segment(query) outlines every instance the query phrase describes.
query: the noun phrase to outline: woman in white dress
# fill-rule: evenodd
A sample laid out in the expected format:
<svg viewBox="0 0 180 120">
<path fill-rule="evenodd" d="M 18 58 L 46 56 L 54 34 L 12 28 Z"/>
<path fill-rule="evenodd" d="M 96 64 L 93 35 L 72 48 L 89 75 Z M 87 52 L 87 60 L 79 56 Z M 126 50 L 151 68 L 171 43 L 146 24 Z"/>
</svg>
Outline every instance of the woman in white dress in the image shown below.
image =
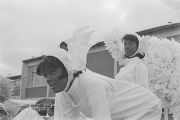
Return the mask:
<svg viewBox="0 0 180 120">
<path fill-rule="evenodd" d="M 79 70 L 73 69 L 75 68 L 73 62 L 71 58 L 66 51 L 61 49 L 58 58 L 53 56 L 46 56 L 40 63 L 37 68 L 37 74 L 42 76 L 46 78 L 48 84 L 52 90 L 56 93 L 55 102 L 55 111 L 54 120 L 85 120 L 86 117 L 91 118 L 94 120 L 117 120 L 121 119 L 126 120 L 160 120 L 161 114 L 161 108 L 160 101 L 152 92 L 145 88 L 133 83 L 134 82 L 129 82 L 122 80 L 115 80 L 98 74 L 91 71 L 86 68 Z"/>
<path fill-rule="evenodd" d="M 142 60 L 145 56 L 145 54 L 138 51 L 139 43 L 138 37 L 132 34 L 127 34 L 123 36 L 122 40 L 124 47 L 124 58 L 127 64 L 123 67 L 121 68 L 119 72 L 116 76 L 115 78 L 119 80 L 124 80 L 136 83 L 144 87 L 149 88 L 148 71 L 148 69 L 144 62 Z"/>
</svg>

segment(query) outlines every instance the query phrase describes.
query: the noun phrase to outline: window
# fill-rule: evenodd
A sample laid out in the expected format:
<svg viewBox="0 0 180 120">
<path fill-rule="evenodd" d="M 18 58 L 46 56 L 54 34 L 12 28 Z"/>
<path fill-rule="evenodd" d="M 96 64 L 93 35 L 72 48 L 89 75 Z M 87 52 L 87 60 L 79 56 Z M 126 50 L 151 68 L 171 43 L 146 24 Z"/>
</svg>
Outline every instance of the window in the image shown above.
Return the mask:
<svg viewBox="0 0 180 120">
<path fill-rule="evenodd" d="M 46 82 L 45 78 L 42 77 L 35 74 L 37 67 L 37 65 L 33 66 L 29 66 L 28 69 L 28 74 L 27 78 L 28 76 L 27 87 L 30 88 L 35 87 L 46 86 Z"/>
<path fill-rule="evenodd" d="M 19 79 L 17 80 L 11 80 L 11 84 L 13 88 L 15 88 L 19 89 L 20 87 L 20 80 Z"/>
</svg>

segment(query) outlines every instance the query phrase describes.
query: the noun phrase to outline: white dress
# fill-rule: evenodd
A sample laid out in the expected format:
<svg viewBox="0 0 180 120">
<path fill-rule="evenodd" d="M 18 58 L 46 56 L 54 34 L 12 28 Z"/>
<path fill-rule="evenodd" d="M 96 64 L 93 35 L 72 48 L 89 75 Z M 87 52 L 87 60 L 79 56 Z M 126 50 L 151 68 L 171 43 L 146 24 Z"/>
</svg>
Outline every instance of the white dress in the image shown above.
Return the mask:
<svg viewBox="0 0 180 120">
<path fill-rule="evenodd" d="M 30 107 L 29 107 L 25 109 L 18 114 L 13 120 L 46 120 L 41 116 L 34 110 Z"/>
<path fill-rule="evenodd" d="M 127 65 L 126 65 L 120 69 L 119 73 L 116 75 L 115 79 L 119 80 L 123 80 L 133 82 L 138 84 L 144 87 L 149 88 L 148 70 L 147 66 L 145 64 L 142 60 L 137 57 L 133 57 L 135 58 L 128 59 L 127 62 L 128 62 Z"/>
<path fill-rule="evenodd" d="M 119 119 L 128 120 L 160 120 L 161 115 L 160 100 L 151 92 L 147 89 L 134 83 L 121 80 L 115 80 L 92 72 L 88 70 L 82 74 L 74 80 L 74 82 L 68 92 L 61 92 L 56 94 L 55 101 L 55 113 L 54 120 L 85 120 L 86 117 L 91 118 L 94 120 L 121 120 Z"/>
</svg>

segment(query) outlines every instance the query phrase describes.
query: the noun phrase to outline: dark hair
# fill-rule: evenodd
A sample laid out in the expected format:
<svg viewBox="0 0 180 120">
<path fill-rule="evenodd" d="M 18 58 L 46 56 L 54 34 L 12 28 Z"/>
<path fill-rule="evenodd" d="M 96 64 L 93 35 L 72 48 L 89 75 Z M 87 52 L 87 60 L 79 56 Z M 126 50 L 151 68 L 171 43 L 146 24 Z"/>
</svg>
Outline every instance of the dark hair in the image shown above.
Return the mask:
<svg viewBox="0 0 180 120">
<path fill-rule="evenodd" d="M 145 53 L 138 53 L 140 52 L 136 53 L 136 56 L 140 58 L 141 59 L 143 59 L 145 57 Z"/>
<path fill-rule="evenodd" d="M 47 77 L 47 70 L 53 70 L 59 68 L 61 68 L 63 72 L 63 77 L 66 77 L 64 76 L 68 77 L 68 73 L 64 65 L 57 57 L 51 56 L 45 56 L 42 61 L 38 64 L 36 71 L 37 74 L 41 76 Z"/>
<path fill-rule="evenodd" d="M 67 51 L 68 51 L 68 47 L 67 43 L 63 41 L 63 42 L 60 43 L 59 47 Z"/>
<path fill-rule="evenodd" d="M 125 34 L 122 39 L 122 41 L 128 40 L 133 41 L 136 43 L 138 49 L 139 44 L 139 40 L 138 40 L 137 36 L 136 36 L 132 34 Z"/>
<path fill-rule="evenodd" d="M 79 77 L 80 74 L 82 74 L 82 71 L 76 71 L 73 75 L 74 78 Z"/>
<path fill-rule="evenodd" d="M 69 90 L 73 83 L 76 77 L 79 77 L 80 74 L 82 74 L 82 71 L 76 71 L 73 75 L 74 78 L 73 79 L 70 83 L 68 89 L 67 88 L 66 92 Z"/>
<path fill-rule="evenodd" d="M 137 47 L 137 50 L 139 46 L 139 42 L 138 37 L 132 34 L 125 34 L 122 39 L 122 41 L 128 40 L 133 41 L 136 43 Z M 131 57 L 140 57 L 138 58 L 143 59 L 145 57 L 145 53 L 138 53 L 140 52 L 137 53 L 133 56 Z M 126 58 L 128 58 L 127 56 Z"/>
</svg>

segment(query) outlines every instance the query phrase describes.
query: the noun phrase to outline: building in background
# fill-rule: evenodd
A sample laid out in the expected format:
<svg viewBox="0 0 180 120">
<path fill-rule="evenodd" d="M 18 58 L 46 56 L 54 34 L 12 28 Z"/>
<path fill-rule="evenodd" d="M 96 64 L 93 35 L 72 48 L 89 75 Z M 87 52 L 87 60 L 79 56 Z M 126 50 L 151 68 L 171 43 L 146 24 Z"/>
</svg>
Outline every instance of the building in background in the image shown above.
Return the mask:
<svg viewBox="0 0 180 120">
<path fill-rule="evenodd" d="M 20 89 L 21 79 L 21 75 L 17 75 L 15 76 L 7 77 L 12 81 L 10 81 L 12 86 L 14 89 L 13 94 L 11 98 L 14 99 L 20 99 Z"/>
<path fill-rule="evenodd" d="M 49 89 L 46 83 L 46 82 L 45 78 L 39 76 L 35 74 L 38 63 L 44 58 L 44 55 L 41 56 L 25 60 L 21 61 L 23 62 L 22 69 L 22 74 L 21 91 L 21 99 L 33 99 L 47 97 L 52 97 L 53 95 L 53 94 Z"/>
<path fill-rule="evenodd" d="M 37 66 L 44 56 L 42 54 L 42 56 L 25 60 L 23 62 L 22 69 L 22 73 L 21 80 L 22 78 L 20 94 L 22 100 L 23 99 L 40 99 L 44 98 L 49 97 L 49 98 L 54 97 L 54 94 L 47 84 L 45 78 L 39 76 L 35 74 L 35 73 Z M 98 73 L 112 78 L 116 75 L 120 68 L 117 62 L 113 60 L 113 59 L 107 50 L 105 50 L 105 47 L 103 42 L 99 42 L 91 48 L 88 54 L 87 59 L 87 68 L 88 68 L 93 71 Z M 137 32 L 137 34 L 142 35 L 152 35 L 156 36 L 160 38 L 165 38 L 165 37 L 169 39 L 174 38 L 175 40 L 180 42 L 180 23 L 173 23 L 161 26 L 152 28 Z"/>
<path fill-rule="evenodd" d="M 136 33 L 141 36 L 144 35 L 150 35 L 155 36 L 159 38 L 166 38 L 170 39 L 173 38 L 177 41 L 180 42 L 180 23 L 170 23 L 166 25 L 165 25 L 152 28 L 144 30 L 137 32 Z"/>
<path fill-rule="evenodd" d="M 25 60 L 22 61 L 23 65 L 22 66 L 22 75 L 21 80 L 22 78 L 21 89 L 21 99 L 34 99 L 36 100 L 48 97 L 51 98 L 55 96 L 55 95 L 53 92 L 46 83 L 46 79 L 35 74 L 37 67 L 37 66 L 44 57 L 44 55 L 41 56 Z M 87 67 L 93 71 L 99 73 L 113 78 L 114 76 L 114 61 L 111 56 L 105 48 L 104 44 L 105 43 L 101 42 L 92 47 L 88 55 L 87 60 Z"/>
</svg>

